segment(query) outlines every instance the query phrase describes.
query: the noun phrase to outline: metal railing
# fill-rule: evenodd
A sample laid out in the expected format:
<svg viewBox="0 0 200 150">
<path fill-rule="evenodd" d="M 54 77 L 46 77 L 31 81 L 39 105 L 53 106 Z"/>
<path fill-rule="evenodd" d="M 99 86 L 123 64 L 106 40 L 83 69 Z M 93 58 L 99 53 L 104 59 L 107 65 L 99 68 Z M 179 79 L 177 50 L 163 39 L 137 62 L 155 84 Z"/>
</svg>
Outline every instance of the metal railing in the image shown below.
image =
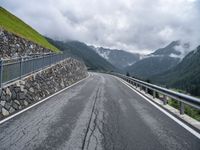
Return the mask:
<svg viewBox="0 0 200 150">
<path fill-rule="evenodd" d="M 8 83 L 19 79 L 35 72 L 43 69 L 62 60 L 63 60 L 69 56 L 62 54 L 56 54 L 48 53 L 50 54 L 37 55 L 25 57 L 23 57 L 12 59 L 1 59 L 0 62 L 0 87 L 1 87 Z"/>
<path fill-rule="evenodd" d="M 121 78 L 126 81 L 133 85 L 137 90 L 139 88 L 140 91 L 144 91 L 147 95 L 147 93 L 151 94 L 154 99 L 156 98 L 160 98 L 163 102 L 164 105 L 166 105 L 168 100 L 168 98 L 172 98 L 174 100 L 178 101 L 180 106 L 179 108 L 180 114 L 184 114 L 184 110 L 185 104 L 189 105 L 190 106 L 199 110 L 200 110 L 200 99 L 184 94 L 173 91 L 159 86 L 157 86 L 153 84 L 148 83 L 137 79 L 120 74 L 114 73 L 111 74 Z M 158 94 L 161 94 L 162 96 L 162 98 L 159 97 Z"/>
</svg>

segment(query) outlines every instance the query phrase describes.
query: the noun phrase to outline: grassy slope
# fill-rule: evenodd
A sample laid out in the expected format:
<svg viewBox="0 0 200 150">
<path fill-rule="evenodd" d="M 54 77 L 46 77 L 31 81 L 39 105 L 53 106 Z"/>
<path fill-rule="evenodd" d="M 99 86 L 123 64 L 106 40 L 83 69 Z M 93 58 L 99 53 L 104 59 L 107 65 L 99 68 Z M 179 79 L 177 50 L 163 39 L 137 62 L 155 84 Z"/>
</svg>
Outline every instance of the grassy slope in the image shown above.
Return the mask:
<svg viewBox="0 0 200 150">
<path fill-rule="evenodd" d="M 0 7 L 0 27 L 14 34 L 31 41 L 40 45 L 43 47 L 47 48 L 55 52 L 56 52 L 60 51 L 54 46 L 49 43 L 45 38 L 32 28 L 21 20 L 15 16 L 10 13 L 6 10 L 4 8 Z"/>
</svg>

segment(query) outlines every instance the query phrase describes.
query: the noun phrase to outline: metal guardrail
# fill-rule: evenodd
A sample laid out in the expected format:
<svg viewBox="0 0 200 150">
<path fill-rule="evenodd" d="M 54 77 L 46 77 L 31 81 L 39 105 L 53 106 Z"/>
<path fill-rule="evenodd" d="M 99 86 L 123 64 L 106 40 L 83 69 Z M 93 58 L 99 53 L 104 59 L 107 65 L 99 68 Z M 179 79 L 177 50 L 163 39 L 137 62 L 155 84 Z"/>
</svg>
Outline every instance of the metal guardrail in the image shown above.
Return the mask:
<svg viewBox="0 0 200 150">
<path fill-rule="evenodd" d="M 19 79 L 35 72 L 45 68 L 62 60 L 63 60 L 69 56 L 62 54 L 56 54 L 48 53 L 50 54 L 37 55 L 25 57 L 23 57 L 12 59 L 1 59 L 0 62 L 0 87 L 1 87 L 8 83 Z"/>
<path fill-rule="evenodd" d="M 199 110 L 200 110 L 200 99 L 184 94 L 173 91 L 162 87 L 157 86 L 153 84 L 148 83 L 137 79 L 120 74 L 114 73 L 111 74 L 119 77 L 128 82 L 137 88 L 139 88 L 142 92 L 142 90 L 146 92 L 144 93 L 150 93 L 150 90 L 153 97 L 154 98 L 156 98 L 157 93 L 162 95 L 163 104 L 166 105 L 168 100 L 167 97 L 171 98 L 179 102 L 180 108 L 179 107 L 180 114 L 184 114 L 184 110 L 185 104 L 189 105 L 190 106 Z"/>
</svg>

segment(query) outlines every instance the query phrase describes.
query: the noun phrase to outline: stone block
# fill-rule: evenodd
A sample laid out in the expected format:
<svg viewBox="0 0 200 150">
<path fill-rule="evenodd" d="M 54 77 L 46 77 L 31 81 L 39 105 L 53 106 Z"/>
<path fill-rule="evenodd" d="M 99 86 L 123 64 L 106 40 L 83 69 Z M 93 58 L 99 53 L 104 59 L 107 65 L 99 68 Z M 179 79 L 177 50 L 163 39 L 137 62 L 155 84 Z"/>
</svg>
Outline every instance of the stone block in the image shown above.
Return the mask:
<svg viewBox="0 0 200 150">
<path fill-rule="evenodd" d="M 24 105 L 27 106 L 28 106 L 28 103 L 25 99 L 24 101 Z"/>
<path fill-rule="evenodd" d="M 20 104 L 20 102 L 18 100 L 14 100 L 14 103 L 18 104 L 19 106 Z"/>
<path fill-rule="evenodd" d="M 4 108 L 2 108 L 2 112 L 3 116 L 8 116 L 9 114 L 9 112 Z"/>
<path fill-rule="evenodd" d="M 12 105 L 12 107 L 16 110 L 18 110 L 19 106 L 17 103 L 13 102 Z"/>
<path fill-rule="evenodd" d="M 3 106 L 5 106 L 6 101 L 1 101 L 0 104 Z"/>
<path fill-rule="evenodd" d="M 6 88 L 6 94 L 10 96 L 11 98 L 12 94 L 9 88 Z"/>
<path fill-rule="evenodd" d="M 10 106 L 9 113 L 10 114 L 11 114 L 15 112 L 15 109 L 11 107 Z"/>
<path fill-rule="evenodd" d="M 5 105 L 4 104 L 5 109 L 9 110 L 11 106 L 12 105 L 8 102 L 6 102 Z"/>
</svg>

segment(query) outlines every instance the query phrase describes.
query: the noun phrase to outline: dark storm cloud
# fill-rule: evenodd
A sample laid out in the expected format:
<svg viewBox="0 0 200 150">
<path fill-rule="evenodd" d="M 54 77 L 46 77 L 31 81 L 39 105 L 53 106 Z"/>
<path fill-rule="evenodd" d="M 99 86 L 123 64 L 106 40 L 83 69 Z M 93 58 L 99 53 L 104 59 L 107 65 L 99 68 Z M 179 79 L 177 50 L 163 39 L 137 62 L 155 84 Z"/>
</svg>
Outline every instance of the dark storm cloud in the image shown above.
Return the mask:
<svg viewBox="0 0 200 150">
<path fill-rule="evenodd" d="M 146 0 L 83 0 L 16 0 L 1 0 L 0 4 L 7 9 L 22 19 L 43 34 L 52 38 L 60 40 L 79 40 L 93 45 L 124 49 L 131 51 L 135 51 L 143 53 L 149 52 L 165 45 L 174 40 L 180 40 L 184 42 L 190 42 L 192 49 L 200 43 L 200 5 L 198 0 L 152 0 L 154 1 Z"/>
</svg>

